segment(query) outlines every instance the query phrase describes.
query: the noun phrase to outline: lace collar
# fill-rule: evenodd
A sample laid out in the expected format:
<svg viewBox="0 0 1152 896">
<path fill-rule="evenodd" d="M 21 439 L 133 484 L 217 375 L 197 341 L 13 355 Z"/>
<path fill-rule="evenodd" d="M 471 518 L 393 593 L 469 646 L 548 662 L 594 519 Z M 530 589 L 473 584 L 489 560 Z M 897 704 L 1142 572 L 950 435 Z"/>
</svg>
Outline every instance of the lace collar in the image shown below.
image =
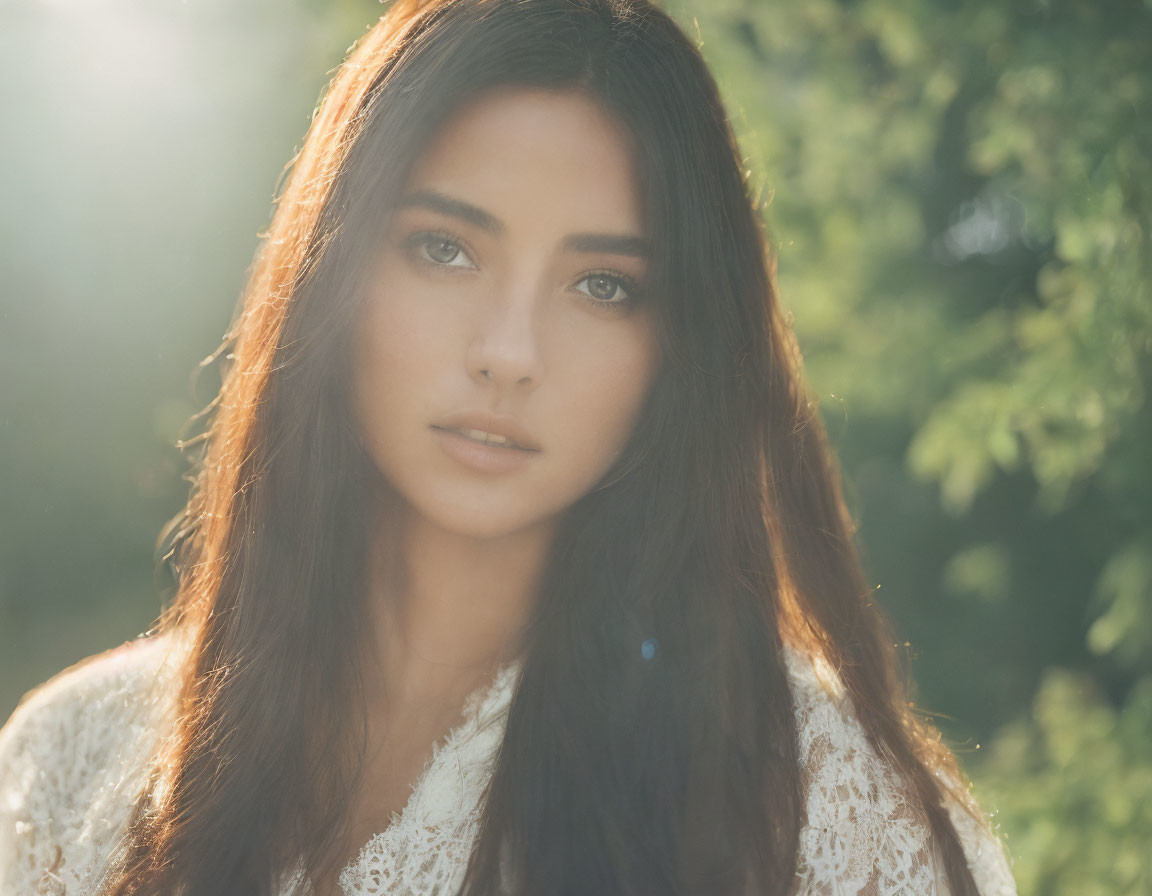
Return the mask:
<svg viewBox="0 0 1152 896">
<path fill-rule="evenodd" d="M 429 896 L 453 891 L 461 881 L 478 830 L 480 799 L 491 774 L 505 728 L 510 701 L 522 669 L 522 657 L 500 666 L 492 679 L 472 692 L 465 702 L 462 721 L 434 744 L 432 755 L 414 783 L 408 801 L 400 812 L 393 812 L 388 827 L 370 838 L 355 859 L 340 872 L 338 883 L 345 896 L 373 896 L 385 893 L 401 896 Z M 279 890 L 283 896 L 312 894 L 299 865 L 286 875 Z"/>
</svg>

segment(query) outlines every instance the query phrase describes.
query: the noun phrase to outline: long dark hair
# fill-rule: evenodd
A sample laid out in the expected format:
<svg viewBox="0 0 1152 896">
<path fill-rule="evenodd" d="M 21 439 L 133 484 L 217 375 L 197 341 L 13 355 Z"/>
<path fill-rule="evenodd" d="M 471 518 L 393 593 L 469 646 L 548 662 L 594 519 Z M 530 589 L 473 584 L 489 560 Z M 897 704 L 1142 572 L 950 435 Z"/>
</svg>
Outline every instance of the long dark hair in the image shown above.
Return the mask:
<svg viewBox="0 0 1152 896">
<path fill-rule="evenodd" d="M 783 652 L 785 642 L 824 657 L 837 670 L 872 745 L 904 774 L 921 801 L 956 896 L 978 896 L 943 801 L 949 794 L 974 812 L 962 772 L 931 726 L 910 710 L 886 621 L 873 603 L 817 405 L 802 382 L 800 354 L 776 296 L 774 263 L 716 87 L 698 51 L 667 15 L 644 0 L 401 0 L 359 41 L 331 82 L 278 200 L 233 326 L 215 355 L 224 383 L 207 412 L 189 503 L 162 536 L 161 551 L 177 572 L 179 589 L 157 626 L 189 644 L 175 719 L 103 892 L 110 894 L 263 894 L 296 856 L 314 880 L 336 869 L 332 852 L 356 787 L 364 745 L 361 622 L 372 469 L 350 417 L 348 355 L 367 258 L 417 154 L 450 112 L 485 88 L 510 84 L 585 91 L 628 127 L 636 140 L 654 259 L 648 293 L 657 302 L 662 366 L 627 448 L 601 483 L 567 512 L 552 549 L 465 883 L 468 894 L 786 894 L 792 890 L 805 811 L 795 718 Z M 656 659 L 644 661 L 639 644 L 650 637 L 660 644 Z"/>
</svg>

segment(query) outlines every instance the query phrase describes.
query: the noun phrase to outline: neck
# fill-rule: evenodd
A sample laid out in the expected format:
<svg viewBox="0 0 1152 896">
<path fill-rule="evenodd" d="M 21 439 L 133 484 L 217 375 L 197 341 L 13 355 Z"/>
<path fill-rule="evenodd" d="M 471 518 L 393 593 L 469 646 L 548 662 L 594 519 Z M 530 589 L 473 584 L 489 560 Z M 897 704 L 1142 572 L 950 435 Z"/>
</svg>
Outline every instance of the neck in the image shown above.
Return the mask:
<svg viewBox="0 0 1152 896">
<path fill-rule="evenodd" d="M 371 545 L 368 582 L 371 631 L 370 667 L 386 690 L 375 695 L 393 704 L 452 701 L 464 697 L 501 665 L 519 655 L 523 629 L 537 601 L 540 581 L 551 540 L 552 525 L 545 525 L 494 538 L 480 539 L 445 530 L 413 512 L 398 514 L 398 526 L 377 525 Z"/>
</svg>

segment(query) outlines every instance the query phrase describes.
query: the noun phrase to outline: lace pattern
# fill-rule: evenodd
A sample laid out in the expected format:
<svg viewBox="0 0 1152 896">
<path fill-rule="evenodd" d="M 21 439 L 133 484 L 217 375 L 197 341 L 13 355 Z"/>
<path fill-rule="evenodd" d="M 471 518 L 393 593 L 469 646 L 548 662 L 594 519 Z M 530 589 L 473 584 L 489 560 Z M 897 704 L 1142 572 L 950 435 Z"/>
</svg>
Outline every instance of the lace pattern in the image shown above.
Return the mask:
<svg viewBox="0 0 1152 896">
<path fill-rule="evenodd" d="M 138 761 L 151 754 L 164 721 L 165 702 L 159 698 L 168 691 L 177 668 L 169 660 L 173 643 L 152 640 L 135 642 L 77 664 L 29 693 L 0 733 L 0 896 L 90 894 L 97 889 L 112 844 L 121 836 L 144 783 Z"/>
<path fill-rule="evenodd" d="M 804 896 L 837 896 L 842 893 L 863 896 L 946 896 L 949 892 L 942 865 L 935 852 L 925 814 L 909 785 L 872 748 L 835 673 L 826 663 L 790 649 L 785 654 L 796 704 L 802 774 L 806 795 L 807 823 L 801 833 L 798 892 Z M 984 830 L 959 805 L 949 804 L 948 812 L 960 836 L 968 863 L 982 896 L 1013 896 L 1016 892 L 1004 851 L 990 829 Z"/>
<path fill-rule="evenodd" d="M 479 825 L 480 798 L 489 777 L 502 736 L 511 694 L 522 665 L 515 661 L 500 668 L 490 685 L 474 692 L 465 704 L 465 720 L 434 745 L 433 753 L 414 786 L 408 802 L 400 813 L 394 813 L 386 830 L 370 839 L 353 862 L 344 868 L 339 877 L 339 887 L 350 896 L 378 896 L 382 894 L 451 894 L 460 888 Z M 311 889 L 297 877 L 295 883 L 307 894 Z"/>
<path fill-rule="evenodd" d="M 0 896 L 94 896 L 106 863 L 126 827 L 130 811 L 143 785 L 147 762 L 165 725 L 177 665 L 173 643 L 155 639 L 135 642 L 72 667 L 28 695 L 0 733 Z M 808 819 L 801 836 L 795 896 L 949 896 L 922 812 L 895 771 L 872 750 L 832 670 L 799 651 L 787 650 L 786 659 L 795 698 Z M 402 812 L 393 814 L 389 828 L 370 839 L 338 878 L 345 896 L 448 896 L 460 886 L 478 829 L 480 799 L 503 734 L 508 705 L 521 667 L 518 661 L 501 668 L 491 683 L 470 696 L 462 722 L 437 743 Z M 982 896 L 1015 896 L 1016 890 L 1000 840 L 958 806 L 948 807 Z M 297 867 L 283 875 L 279 896 L 309 896 L 311 888 Z"/>
</svg>

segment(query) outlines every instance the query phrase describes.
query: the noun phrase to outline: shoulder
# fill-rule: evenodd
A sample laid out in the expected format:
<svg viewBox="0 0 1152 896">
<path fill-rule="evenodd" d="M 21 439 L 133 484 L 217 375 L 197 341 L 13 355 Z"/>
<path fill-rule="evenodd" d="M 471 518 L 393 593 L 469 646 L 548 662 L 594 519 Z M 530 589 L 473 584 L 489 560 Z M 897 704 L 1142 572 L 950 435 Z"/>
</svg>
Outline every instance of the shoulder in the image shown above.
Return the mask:
<svg viewBox="0 0 1152 896">
<path fill-rule="evenodd" d="M 45 871 L 80 864 L 79 847 L 86 844 L 95 846 L 136 795 L 131 771 L 159 724 L 176 672 L 177 643 L 168 636 L 135 640 L 77 663 L 27 693 L 0 732 L 0 885 L 0 892 L 23 892 L 18 885 L 35 886 Z M 24 873 L 34 877 L 12 880 L 5 876 Z"/>
<path fill-rule="evenodd" d="M 45 751 L 79 760 L 108 736 L 121 730 L 124 726 L 147 716 L 160 695 L 160 686 L 174 674 L 175 641 L 167 636 L 138 639 L 87 658 L 67 668 L 26 694 L 0 732 L 0 758 L 7 761 Z M 10 783 L 10 776 L 4 776 L 5 786 Z"/>
<path fill-rule="evenodd" d="M 801 894 L 830 892 L 859 893 L 912 892 L 944 896 L 949 892 L 923 809 L 910 784 L 896 771 L 895 766 L 872 747 L 835 669 L 821 659 L 789 646 L 785 652 L 797 721 L 799 759 L 808 817 L 801 833 L 799 873 Z M 1016 891 L 1002 846 L 985 820 L 981 824 L 958 805 L 947 806 L 982 896 L 1014 896 Z"/>
</svg>

